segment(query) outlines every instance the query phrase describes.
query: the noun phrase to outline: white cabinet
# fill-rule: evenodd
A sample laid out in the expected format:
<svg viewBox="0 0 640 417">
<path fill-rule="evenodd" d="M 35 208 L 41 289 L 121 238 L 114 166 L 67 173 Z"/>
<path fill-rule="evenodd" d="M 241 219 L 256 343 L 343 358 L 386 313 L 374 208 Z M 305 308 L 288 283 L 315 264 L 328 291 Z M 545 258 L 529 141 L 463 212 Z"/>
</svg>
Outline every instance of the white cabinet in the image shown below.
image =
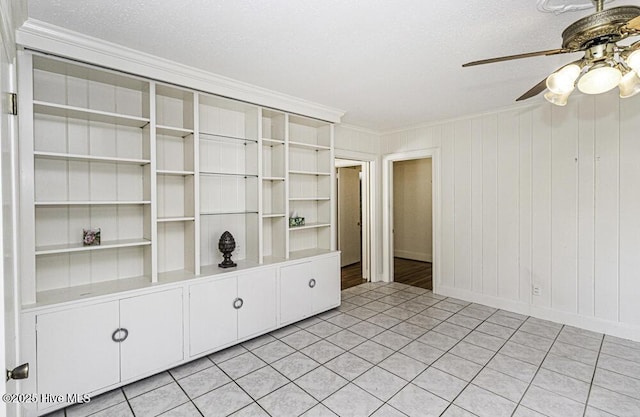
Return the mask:
<svg viewBox="0 0 640 417">
<path fill-rule="evenodd" d="M 93 392 L 91 391 L 120 382 L 120 372 L 119 361 L 120 351 L 119 344 L 112 341 L 112 333 L 119 328 L 118 302 L 115 301 L 40 315 L 37 318 L 37 364 L 38 368 L 37 377 L 38 392 L 57 394 Z"/>
<path fill-rule="evenodd" d="M 279 289 L 280 287 L 280 325 L 285 325 L 339 305 L 340 301 L 340 288 L 339 255 L 334 255 L 292 265 L 281 267 Z"/>
<path fill-rule="evenodd" d="M 273 329 L 276 325 L 276 268 L 269 268 L 189 286 L 190 302 L 189 312 L 190 320 L 190 355 L 194 356 Z"/>
<path fill-rule="evenodd" d="M 169 366 L 183 360 L 182 310 L 182 289 L 173 289 L 124 299 L 48 313 L 39 314 L 36 319 L 37 325 L 37 393 L 89 393 Z"/>
<path fill-rule="evenodd" d="M 184 358 L 183 345 L 183 311 L 182 288 L 159 292 L 141 296 L 128 298 L 120 301 L 120 327 L 128 330 L 128 336 L 126 340 L 120 343 L 121 365 L 121 379 L 125 381 L 178 362 Z"/>
</svg>

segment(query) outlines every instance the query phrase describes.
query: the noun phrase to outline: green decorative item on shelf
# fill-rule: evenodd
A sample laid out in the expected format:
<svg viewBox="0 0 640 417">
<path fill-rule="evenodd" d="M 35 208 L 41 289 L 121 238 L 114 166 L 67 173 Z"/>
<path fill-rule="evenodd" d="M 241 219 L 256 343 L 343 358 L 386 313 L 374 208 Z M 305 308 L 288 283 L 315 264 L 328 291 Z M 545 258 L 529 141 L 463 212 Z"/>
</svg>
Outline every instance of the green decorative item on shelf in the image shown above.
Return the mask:
<svg viewBox="0 0 640 417">
<path fill-rule="evenodd" d="M 94 228 L 92 229 L 83 229 L 83 246 L 95 246 L 100 245 L 101 241 L 101 228 Z"/>
<path fill-rule="evenodd" d="M 305 218 L 303 217 L 290 217 L 289 220 L 289 226 L 291 227 L 295 227 L 304 226 L 305 224 Z"/>
</svg>

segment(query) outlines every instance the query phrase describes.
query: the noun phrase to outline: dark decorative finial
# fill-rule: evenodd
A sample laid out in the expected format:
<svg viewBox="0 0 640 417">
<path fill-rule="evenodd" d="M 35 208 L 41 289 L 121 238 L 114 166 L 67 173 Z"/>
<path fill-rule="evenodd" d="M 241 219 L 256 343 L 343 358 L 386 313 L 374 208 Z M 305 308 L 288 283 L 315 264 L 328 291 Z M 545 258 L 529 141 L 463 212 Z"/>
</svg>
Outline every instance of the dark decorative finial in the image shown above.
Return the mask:
<svg viewBox="0 0 640 417">
<path fill-rule="evenodd" d="M 224 268 L 236 267 L 238 265 L 231 260 L 231 255 L 236 246 L 234 238 L 229 231 L 226 231 L 221 235 L 218 246 L 219 250 L 223 253 L 223 262 L 218 264 L 219 267 Z"/>
</svg>

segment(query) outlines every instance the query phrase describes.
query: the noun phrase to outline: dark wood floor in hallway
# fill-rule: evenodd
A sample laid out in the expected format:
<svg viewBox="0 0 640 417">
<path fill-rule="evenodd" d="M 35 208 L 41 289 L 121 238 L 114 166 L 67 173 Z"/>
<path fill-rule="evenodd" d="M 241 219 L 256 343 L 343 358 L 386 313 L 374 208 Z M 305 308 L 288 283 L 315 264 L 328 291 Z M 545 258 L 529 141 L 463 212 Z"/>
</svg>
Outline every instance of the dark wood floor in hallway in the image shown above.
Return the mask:
<svg viewBox="0 0 640 417">
<path fill-rule="evenodd" d="M 431 290 L 433 288 L 432 283 L 432 263 L 417 261 L 401 258 L 394 258 L 394 278 L 395 282 L 403 283 L 409 285 Z M 346 266 L 341 269 L 341 287 L 343 290 L 360 284 L 362 283 L 362 272 L 361 265 L 359 262 L 354 264 Z"/>
</svg>

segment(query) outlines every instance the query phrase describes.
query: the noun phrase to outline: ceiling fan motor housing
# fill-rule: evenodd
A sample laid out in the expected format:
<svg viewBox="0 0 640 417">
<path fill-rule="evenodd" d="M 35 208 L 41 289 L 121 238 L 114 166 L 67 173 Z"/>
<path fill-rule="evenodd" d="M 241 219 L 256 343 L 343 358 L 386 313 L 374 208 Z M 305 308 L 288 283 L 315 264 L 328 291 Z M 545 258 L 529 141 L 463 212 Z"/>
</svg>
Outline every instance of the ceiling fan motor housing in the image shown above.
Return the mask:
<svg viewBox="0 0 640 417">
<path fill-rule="evenodd" d="M 577 51 L 589 49 L 594 46 L 618 41 L 625 38 L 629 35 L 625 27 L 628 22 L 636 17 L 640 16 L 640 7 L 632 6 L 621 6 L 594 13 L 575 22 L 566 28 L 562 34 L 563 41 L 562 48 Z"/>
</svg>

